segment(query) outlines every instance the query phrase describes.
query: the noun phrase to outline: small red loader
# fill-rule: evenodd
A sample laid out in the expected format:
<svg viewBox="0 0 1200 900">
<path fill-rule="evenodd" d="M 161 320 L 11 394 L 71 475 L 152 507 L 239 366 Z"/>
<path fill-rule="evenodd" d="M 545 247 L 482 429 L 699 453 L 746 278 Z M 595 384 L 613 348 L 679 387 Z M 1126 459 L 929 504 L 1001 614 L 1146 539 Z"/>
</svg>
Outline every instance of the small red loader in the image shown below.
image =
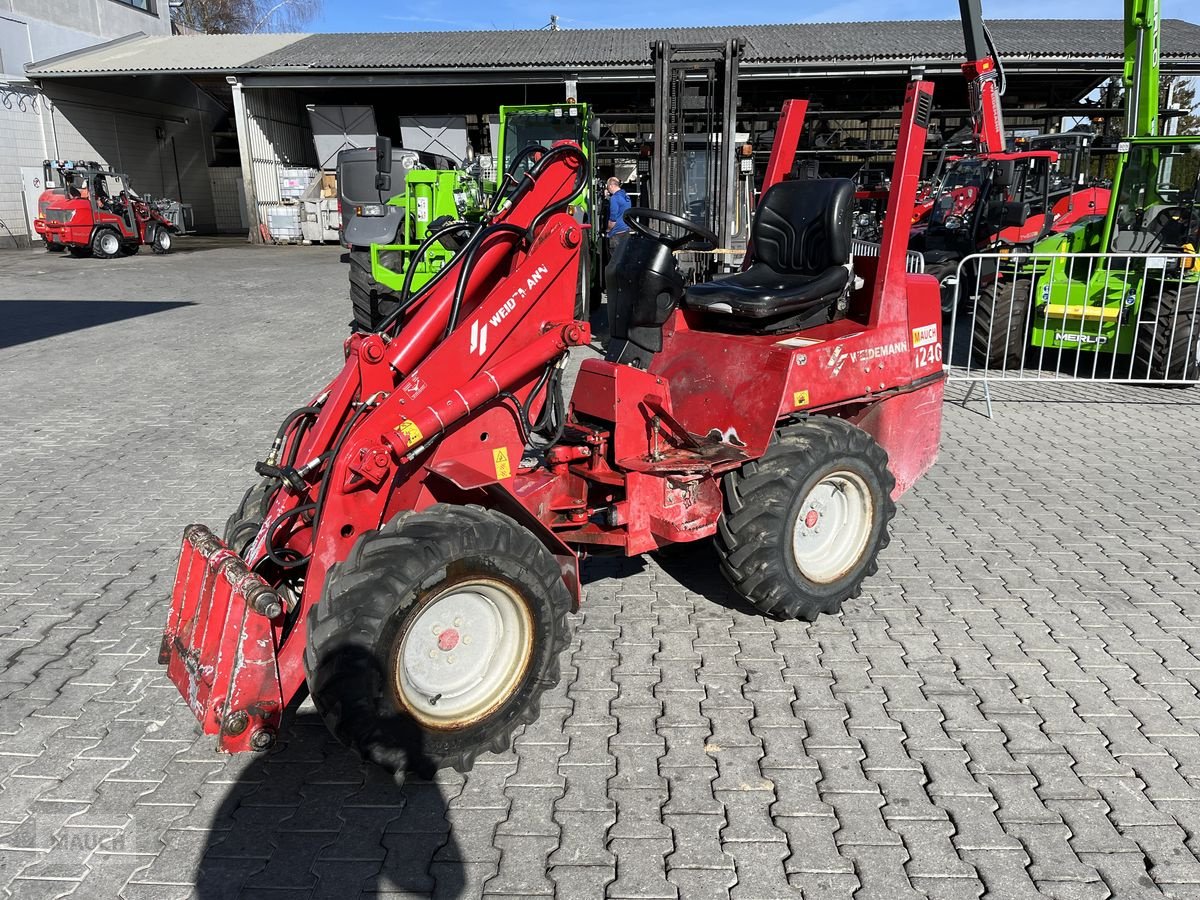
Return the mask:
<svg viewBox="0 0 1200 900">
<path fill-rule="evenodd" d="M 39 199 L 39 215 L 33 226 L 51 252 L 66 250 L 72 255 L 109 259 L 120 255 L 137 253 L 142 245 L 149 245 L 156 254 L 170 253 L 177 228 L 163 214 L 157 203 L 140 198 L 130 192 L 127 177 L 100 163 L 57 160 L 46 160 L 43 165 L 48 185 L 52 170 L 58 173 L 59 187 L 46 190 Z"/>
<path fill-rule="evenodd" d="M 859 594 L 887 540 L 896 500 L 935 462 L 940 435 L 943 383 L 940 295 L 933 277 L 906 273 L 906 242 L 932 99 L 932 84 L 914 79 L 906 93 L 889 210 L 878 255 L 850 257 L 850 180 L 785 181 L 800 127 L 780 126 L 743 271 L 709 282 L 685 287 L 673 251 L 711 246 L 716 236 L 684 219 L 636 207 L 625 215 L 634 231 L 616 258 L 609 300 L 613 333 L 606 357 L 585 359 L 568 402 L 560 385 L 568 351 L 589 343 L 589 326 L 575 318 L 577 276 L 586 237 L 567 207 L 589 172 L 578 146 L 552 147 L 439 275 L 418 291 L 401 293 L 397 309 L 373 332 L 348 337 L 342 372 L 284 420 L 252 486 L 219 537 L 200 524 L 186 528 L 160 660 L 203 727 L 226 752 L 268 748 L 276 741 L 284 709 L 306 686 L 330 731 L 365 758 L 393 770 L 468 769 L 479 752 L 505 750 L 516 727 L 537 717 L 540 694 L 559 678 L 558 656 L 566 645 L 565 614 L 581 602 L 579 559 L 586 554 L 640 554 L 677 543 L 709 539 L 734 590 L 766 615 L 810 620 Z"/>
</svg>

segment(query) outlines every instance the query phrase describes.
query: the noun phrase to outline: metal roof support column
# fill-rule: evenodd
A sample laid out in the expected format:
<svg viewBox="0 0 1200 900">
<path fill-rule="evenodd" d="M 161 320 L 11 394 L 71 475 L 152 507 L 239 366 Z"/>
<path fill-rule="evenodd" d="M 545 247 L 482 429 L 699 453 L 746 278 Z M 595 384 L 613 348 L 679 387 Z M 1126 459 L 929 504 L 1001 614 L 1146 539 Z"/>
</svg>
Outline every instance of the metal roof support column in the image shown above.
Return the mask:
<svg viewBox="0 0 1200 900">
<path fill-rule="evenodd" d="M 257 197 L 254 179 L 249 123 L 242 84 L 235 76 L 227 76 L 232 88 L 235 116 L 235 126 L 237 135 L 245 198 L 245 208 L 249 229 L 248 241 L 252 243 L 262 243 Z"/>
</svg>

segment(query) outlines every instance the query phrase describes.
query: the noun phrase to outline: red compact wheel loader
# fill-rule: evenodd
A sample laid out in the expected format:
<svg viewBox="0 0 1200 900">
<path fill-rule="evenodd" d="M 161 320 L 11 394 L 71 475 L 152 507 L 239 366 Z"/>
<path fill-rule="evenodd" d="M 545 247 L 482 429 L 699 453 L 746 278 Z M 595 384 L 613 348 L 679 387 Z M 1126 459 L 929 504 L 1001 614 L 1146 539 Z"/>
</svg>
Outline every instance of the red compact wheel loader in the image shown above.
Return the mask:
<svg viewBox="0 0 1200 900">
<path fill-rule="evenodd" d="M 71 255 L 110 259 L 125 253 L 136 254 L 142 245 L 149 245 L 156 254 L 170 253 L 177 227 L 161 212 L 160 202 L 143 199 L 131 193 L 128 177 L 101 163 L 58 160 L 46 160 L 43 164 L 47 185 L 51 180 L 51 172 L 58 172 L 57 183 L 63 186 L 45 191 L 39 200 L 39 216 L 33 225 L 51 251 L 67 249 Z"/>
<path fill-rule="evenodd" d="M 558 679 L 566 613 L 580 603 L 579 558 L 586 553 L 638 554 L 708 537 L 735 591 L 767 615 L 807 619 L 837 611 L 875 570 L 898 499 L 933 462 L 939 445 L 943 384 L 938 282 L 905 271 L 907 234 L 932 100 L 932 85 L 916 79 L 907 90 L 889 209 L 879 256 L 850 258 L 850 180 L 775 181 L 789 167 L 798 128 L 779 128 L 743 271 L 708 283 L 684 286 L 673 251 L 711 246 L 716 237 L 686 220 L 643 208 L 625 214 L 635 233 L 623 245 L 610 290 L 612 337 L 607 356 L 583 361 L 569 403 L 560 388 L 568 351 L 589 343 L 589 325 L 575 319 L 577 276 L 586 236 L 567 208 L 588 172 L 582 152 L 572 143 L 552 147 L 434 280 L 400 301 L 377 332 L 350 335 L 341 372 L 284 421 L 253 485 L 219 538 L 200 524 L 186 528 L 160 660 L 203 726 L 226 752 L 267 748 L 276 740 L 284 708 L 306 686 L 331 731 L 365 758 L 391 769 L 468 768 L 480 751 L 506 749 L 515 728 L 537 716 L 539 695 Z"/>
</svg>

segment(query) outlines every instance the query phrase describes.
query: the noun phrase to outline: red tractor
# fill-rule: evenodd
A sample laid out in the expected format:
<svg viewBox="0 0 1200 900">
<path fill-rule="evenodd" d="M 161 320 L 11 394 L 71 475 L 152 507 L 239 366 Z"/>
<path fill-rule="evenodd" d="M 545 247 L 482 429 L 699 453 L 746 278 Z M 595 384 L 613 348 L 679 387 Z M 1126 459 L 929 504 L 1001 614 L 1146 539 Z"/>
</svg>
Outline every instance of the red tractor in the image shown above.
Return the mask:
<svg viewBox="0 0 1200 900">
<path fill-rule="evenodd" d="M 39 199 L 39 215 L 33 226 L 51 251 L 66 249 L 74 256 L 91 256 L 106 259 L 137 252 L 143 244 L 149 245 L 155 253 L 168 253 L 172 246 L 176 226 L 163 215 L 158 203 L 139 198 L 129 190 L 127 177 L 99 163 L 58 160 L 43 163 L 47 184 L 51 184 L 51 173 L 58 174 L 54 182 L 58 187 L 46 189 Z"/>
<path fill-rule="evenodd" d="M 588 242 L 568 206 L 587 176 L 586 159 L 575 144 L 557 145 L 537 162 L 504 206 L 475 228 L 461 252 L 420 290 L 400 296 L 397 309 L 373 332 L 350 335 L 341 372 L 284 420 L 252 486 L 219 538 L 200 524 L 186 528 L 160 660 L 203 727 L 226 752 L 268 748 L 276 739 L 284 710 L 306 687 L 331 731 L 365 758 L 394 770 L 468 769 L 479 752 L 506 749 L 517 726 L 536 717 L 540 694 L 558 679 L 566 613 L 580 603 L 580 556 L 637 553 L 709 538 L 734 590 L 768 616 L 809 620 L 838 610 L 876 570 L 897 500 L 933 463 L 938 451 L 944 390 L 938 282 L 905 270 L 908 229 L 932 99 L 932 84 L 917 80 L 907 88 L 888 216 L 878 257 L 851 258 L 850 180 L 778 181 L 796 150 L 778 135 L 744 270 L 714 281 L 686 286 L 673 253 L 715 245 L 715 235 L 682 218 L 636 207 L 625 215 L 634 231 L 614 263 L 611 342 L 606 356 L 583 361 L 569 402 L 560 388 L 569 350 L 589 343 L 589 326 L 574 317 L 578 270 Z"/>
</svg>

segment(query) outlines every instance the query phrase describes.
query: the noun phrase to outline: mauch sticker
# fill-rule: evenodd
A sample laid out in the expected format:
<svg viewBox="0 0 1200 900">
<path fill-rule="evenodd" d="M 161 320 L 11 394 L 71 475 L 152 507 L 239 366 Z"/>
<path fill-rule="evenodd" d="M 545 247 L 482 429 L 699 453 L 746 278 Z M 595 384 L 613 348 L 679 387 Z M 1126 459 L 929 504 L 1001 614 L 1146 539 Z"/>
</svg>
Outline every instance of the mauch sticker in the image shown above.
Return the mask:
<svg viewBox="0 0 1200 900">
<path fill-rule="evenodd" d="M 912 344 L 913 348 L 917 348 L 937 343 L 938 339 L 938 330 L 936 324 L 929 325 L 913 328 L 912 333 Z"/>
</svg>

